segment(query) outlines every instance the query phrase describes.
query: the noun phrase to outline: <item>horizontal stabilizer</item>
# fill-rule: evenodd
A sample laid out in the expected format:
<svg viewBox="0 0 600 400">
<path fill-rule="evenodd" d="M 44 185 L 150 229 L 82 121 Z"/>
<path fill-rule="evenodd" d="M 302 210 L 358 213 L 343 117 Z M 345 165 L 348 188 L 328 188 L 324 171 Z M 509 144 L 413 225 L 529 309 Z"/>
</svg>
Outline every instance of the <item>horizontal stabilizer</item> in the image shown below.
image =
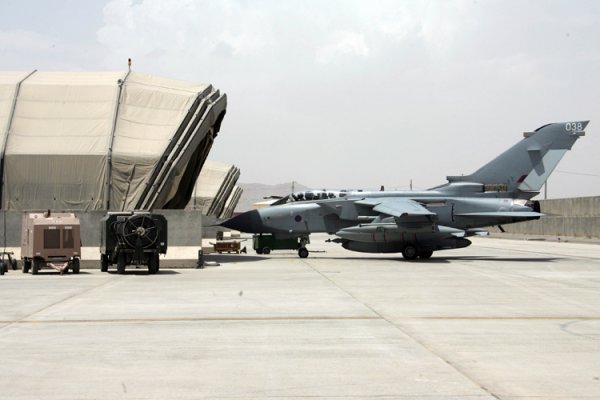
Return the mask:
<svg viewBox="0 0 600 400">
<path fill-rule="evenodd" d="M 499 211 L 497 212 L 481 212 L 465 213 L 461 213 L 455 214 L 455 216 L 470 217 L 481 217 L 496 218 L 500 217 L 500 218 L 504 217 L 509 218 L 539 218 L 545 214 L 534 212 L 529 212 L 507 211 Z"/>
</svg>

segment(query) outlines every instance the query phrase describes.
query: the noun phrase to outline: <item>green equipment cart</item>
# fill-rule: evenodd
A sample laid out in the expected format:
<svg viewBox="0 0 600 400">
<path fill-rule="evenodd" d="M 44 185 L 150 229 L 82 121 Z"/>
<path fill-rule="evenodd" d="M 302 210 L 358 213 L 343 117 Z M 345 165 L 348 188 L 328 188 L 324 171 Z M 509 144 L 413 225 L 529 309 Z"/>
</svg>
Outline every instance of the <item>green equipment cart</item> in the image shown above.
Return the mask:
<svg viewBox="0 0 600 400">
<path fill-rule="evenodd" d="M 279 239 L 272 235 L 268 234 L 268 235 L 261 234 L 253 236 L 253 248 L 257 254 L 263 254 L 268 255 L 273 250 L 297 250 L 299 257 L 304 258 L 308 257 L 309 252 L 305 246 L 310 243 L 309 237 L 307 236 L 295 237 Z"/>
</svg>

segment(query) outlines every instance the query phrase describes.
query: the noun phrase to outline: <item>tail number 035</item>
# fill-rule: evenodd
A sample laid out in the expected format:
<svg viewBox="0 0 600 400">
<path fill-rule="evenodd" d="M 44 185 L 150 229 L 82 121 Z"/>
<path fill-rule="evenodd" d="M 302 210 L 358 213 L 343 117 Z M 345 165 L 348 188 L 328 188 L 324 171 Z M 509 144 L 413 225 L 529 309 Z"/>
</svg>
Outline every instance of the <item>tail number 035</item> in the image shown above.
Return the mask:
<svg viewBox="0 0 600 400">
<path fill-rule="evenodd" d="M 566 131 L 575 132 L 580 131 L 583 129 L 583 125 L 582 122 L 567 122 L 566 124 L 565 122 L 565 127 Z"/>
</svg>

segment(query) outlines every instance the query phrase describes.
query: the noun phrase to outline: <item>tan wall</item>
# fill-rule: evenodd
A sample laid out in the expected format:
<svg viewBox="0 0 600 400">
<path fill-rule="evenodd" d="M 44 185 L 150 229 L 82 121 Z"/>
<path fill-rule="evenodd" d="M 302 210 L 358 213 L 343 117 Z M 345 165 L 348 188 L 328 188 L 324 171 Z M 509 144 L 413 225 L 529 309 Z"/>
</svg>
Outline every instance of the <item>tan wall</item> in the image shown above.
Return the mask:
<svg viewBox="0 0 600 400">
<path fill-rule="evenodd" d="M 542 213 L 547 215 L 539 220 L 508 225 L 504 226 L 505 230 L 510 233 L 566 236 L 581 237 L 600 238 L 600 196 L 588 197 L 546 200 L 540 201 Z"/>
</svg>

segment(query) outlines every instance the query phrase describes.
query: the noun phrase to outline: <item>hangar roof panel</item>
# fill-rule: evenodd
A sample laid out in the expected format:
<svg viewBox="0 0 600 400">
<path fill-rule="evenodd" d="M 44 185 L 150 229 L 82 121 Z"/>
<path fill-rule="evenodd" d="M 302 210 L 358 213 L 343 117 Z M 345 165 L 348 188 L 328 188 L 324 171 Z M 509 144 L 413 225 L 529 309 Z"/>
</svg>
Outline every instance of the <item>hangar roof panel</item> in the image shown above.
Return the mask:
<svg viewBox="0 0 600 400">
<path fill-rule="evenodd" d="M 243 189 L 235 185 L 230 195 L 225 204 L 222 212 L 219 216 L 220 219 L 226 219 L 231 218 L 236 208 L 243 193 Z"/>
<path fill-rule="evenodd" d="M 195 204 L 202 207 L 203 214 L 219 216 L 222 213 L 228 198 L 229 198 L 240 175 L 240 170 L 236 166 L 210 160 L 207 160 L 202 168 L 196 184 L 194 194 L 195 200 Z"/>
<path fill-rule="evenodd" d="M 0 154 L 4 153 L 5 146 L 14 105 L 17 88 L 19 83 L 28 76 L 32 72 L 14 71 L 0 71 Z"/>
<path fill-rule="evenodd" d="M 115 131 L 113 154 L 128 154 L 142 152 L 146 154 L 161 155 L 175 131 L 179 127 L 184 116 L 198 94 L 191 92 L 177 92 L 169 90 L 155 89 L 156 86 L 145 87 L 139 83 L 135 84 L 128 80 L 124 88 Z"/>
<path fill-rule="evenodd" d="M 106 155 L 109 143 L 118 95 L 117 80 L 124 78 L 124 73 L 97 73 L 36 72 L 21 84 L 6 147 L 6 155 L 19 154 L 58 155 L 76 155 L 85 154 Z"/>
</svg>

